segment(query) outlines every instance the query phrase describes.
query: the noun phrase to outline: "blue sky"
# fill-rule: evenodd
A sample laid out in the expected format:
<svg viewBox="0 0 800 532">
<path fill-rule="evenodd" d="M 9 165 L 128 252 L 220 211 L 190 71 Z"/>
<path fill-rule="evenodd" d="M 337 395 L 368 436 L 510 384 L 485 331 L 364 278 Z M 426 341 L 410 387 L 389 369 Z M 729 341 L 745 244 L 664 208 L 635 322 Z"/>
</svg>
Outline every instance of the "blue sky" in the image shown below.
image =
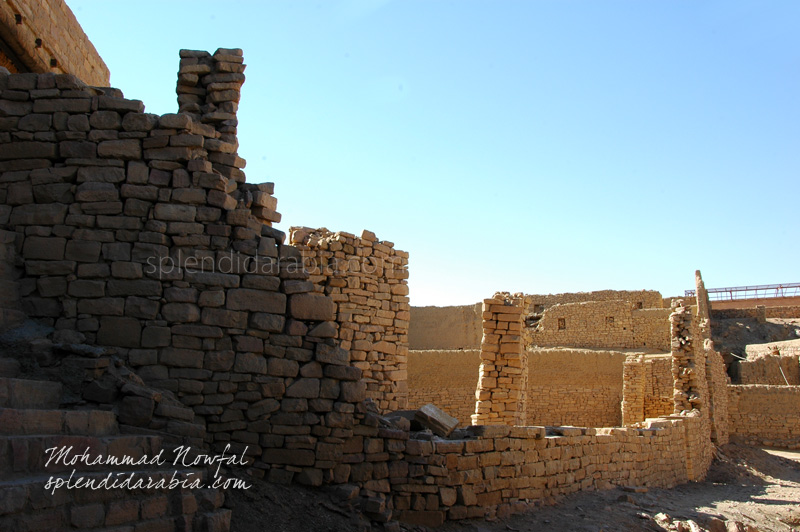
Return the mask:
<svg viewBox="0 0 800 532">
<path fill-rule="evenodd" d="M 708 287 L 800 282 L 797 200 L 800 170 L 800 2 L 601 1 L 445 0 L 250 1 L 212 2 L 197 0 L 126 1 L 66 0 L 111 70 L 111 83 L 158 114 L 177 111 L 175 88 L 179 49 L 243 48 L 247 68 L 239 114 L 240 155 L 247 159 L 248 182 L 274 181 L 283 231 L 293 224 L 359 233 L 366 228 L 410 253 L 410 284 L 412 305 L 472 304 L 500 290 L 540 293 L 610 289 L 655 289 L 672 296 L 693 287 L 693 270 L 702 269 Z"/>
</svg>

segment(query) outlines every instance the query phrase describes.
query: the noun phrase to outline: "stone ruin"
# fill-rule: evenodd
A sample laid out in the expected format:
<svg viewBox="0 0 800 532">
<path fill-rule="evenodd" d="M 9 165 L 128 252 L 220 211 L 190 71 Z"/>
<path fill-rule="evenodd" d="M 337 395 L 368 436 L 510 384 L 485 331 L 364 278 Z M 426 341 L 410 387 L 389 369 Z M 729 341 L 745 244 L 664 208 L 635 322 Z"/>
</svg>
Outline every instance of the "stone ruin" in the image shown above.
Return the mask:
<svg viewBox="0 0 800 532">
<path fill-rule="evenodd" d="M 727 385 L 723 365 L 708 335 L 708 303 L 698 274 L 698 303 L 673 307 L 571 301 L 538 312 L 545 334 L 551 309 L 557 334 L 574 334 L 570 312 L 589 308 L 605 328 L 627 322 L 633 329 L 588 347 L 582 333 L 571 336 L 572 348 L 669 349 L 655 358 L 642 351 L 624 356 L 618 422 L 581 426 L 531 424 L 544 408 L 532 384 L 548 347 L 532 348 L 528 305 L 541 305 L 522 295 L 500 294 L 484 301 L 480 314 L 481 340 L 473 373 L 470 426 L 455 428 L 452 419 L 427 406 L 412 416 L 400 411 L 419 399 L 409 377 L 408 254 L 366 230 L 360 235 L 296 226 L 286 235 L 271 226 L 280 219 L 273 184 L 247 184 L 238 150 L 236 113 L 245 69 L 241 49 L 219 49 L 215 53 L 181 50 L 177 89 L 179 113 L 160 116 L 145 113 L 143 104 L 111 88 L 87 85 L 72 74 L 44 71 L 0 75 L 0 323 L 4 345 L 0 366 L 0 492 L 2 529 L 97 529 L 143 522 L 142 526 L 220 531 L 229 530 L 230 518 L 222 489 L 65 491 L 46 493 L 40 475 L 68 473 L 47 467 L 41 450 L 75 441 L 95 454 L 141 456 L 190 444 L 198 452 L 243 454 L 247 475 L 272 482 L 336 486 L 371 519 L 429 525 L 519 512 L 558 495 L 617 486 L 671 486 L 705 477 L 715 447 L 734 437 L 796 447 L 800 427 L 785 415 L 800 399 L 797 387 Z M 181 475 L 209 479 L 209 471 L 188 469 Z M 81 474 L 104 475 L 110 470 L 95 466 Z M 155 479 L 168 473 L 156 468 L 148 473 Z"/>
</svg>

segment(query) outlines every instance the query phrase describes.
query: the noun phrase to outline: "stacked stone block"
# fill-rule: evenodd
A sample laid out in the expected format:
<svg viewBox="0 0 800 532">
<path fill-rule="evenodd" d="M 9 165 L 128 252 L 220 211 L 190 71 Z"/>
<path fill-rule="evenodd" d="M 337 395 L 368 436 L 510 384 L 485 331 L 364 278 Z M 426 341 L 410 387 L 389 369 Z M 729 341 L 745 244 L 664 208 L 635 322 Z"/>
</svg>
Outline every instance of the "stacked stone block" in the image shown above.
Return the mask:
<svg viewBox="0 0 800 532">
<path fill-rule="evenodd" d="M 300 251 L 315 291 L 331 298 L 336 304 L 335 314 L 338 325 L 338 338 L 343 348 L 350 351 L 351 364 L 362 371 L 362 379 L 367 385 L 366 396 L 374 401 L 381 412 L 406 408 L 408 403 L 407 377 L 408 333 L 410 314 L 407 279 L 408 253 L 395 249 L 392 242 L 378 240 L 374 233 L 365 230 L 360 238 L 348 233 L 298 227 L 293 227 L 290 234 L 291 241 Z"/>
<path fill-rule="evenodd" d="M 625 366 L 623 375 L 624 383 L 622 406 L 623 425 L 628 426 L 642 421 L 646 419 L 667 416 L 674 412 L 674 391 L 671 355 L 629 355 L 625 362 Z"/>
<path fill-rule="evenodd" d="M 472 417 L 472 425 L 524 425 L 526 420 L 525 410 L 526 404 L 525 396 L 527 389 L 527 356 L 523 348 L 521 335 L 523 302 L 522 297 L 514 297 L 507 294 L 496 294 L 494 298 L 483 300 L 483 333 L 475 412 Z"/>
</svg>

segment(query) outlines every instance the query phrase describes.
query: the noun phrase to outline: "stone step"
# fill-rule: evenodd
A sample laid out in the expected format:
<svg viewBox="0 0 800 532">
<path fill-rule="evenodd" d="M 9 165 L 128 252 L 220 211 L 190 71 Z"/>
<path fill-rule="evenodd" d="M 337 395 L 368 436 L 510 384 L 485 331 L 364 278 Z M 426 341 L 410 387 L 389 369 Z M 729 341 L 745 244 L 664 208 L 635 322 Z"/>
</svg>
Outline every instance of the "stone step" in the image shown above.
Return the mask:
<svg viewBox="0 0 800 532">
<path fill-rule="evenodd" d="M 62 387 L 61 383 L 46 381 L 0 377 L 0 407 L 23 409 L 57 409 L 61 401 L 62 393 Z"/>
<path fill-rule="evenodd" d="M 122 530 L 151 531 L 206 530 L 213 532 L 227 532 L 230 527 L 231 510 L 221 508 L 224 498 L 217 489 L 191 487 L 192 482 L 207 483 L 206 475 L 200 470 L 180 471 L 160 470 L 126 472 L 119 476 L 111 476 L 120 482 L 133 474 L 133 480 L 142 479 L 144 483 L 163 481 L 165 486 L 142 487 L 135 489 L 120 488 L 104 489 L 54 487 L 57 480 L 66 481 L 70 475 L 39 476 L 0 482 L 0 530 L 23 530 L 28 532 L 71 530 L 118 531 Z M 108 477 L 108 472 L 83 473 L 80 478 L 97 483 Z M 182 482 L 187 484 L 169 489 L 170 482 Z M 73 474 L 72 480 L 79 478 Z"/>
<path fill-rule="evenodd" d="M 0 435 L 57 435 L 61 434 L 70 435 L 105 436 L 119 434 L 115 413 L 110 411 L 94 410 L 49 410 L 0 408 Z"/>
<path fill-rule="evenodd" d="M 12 358 L 0 357 L 0 377 L 17 377 L 21 373 L 21 369 L 18 360 Z"/>
<path fill-rule="evenodd" d="M 174 454 L 164 448 L 160 437 L 143 435 L 126 435 L 99 437 L 89 436 L 44 435 L 0 436 L 0 478 L 7 480 L 33 474 L 53 474 L 75 470 L 82 472 L 110 470 L 124 470 L 158 468 L 157 462 L 172 464 L 174 460 Z M 121 461 L 127 457 L 133 463 L 118 465 L 108 463 L 108 459 L 115 458 Z M 80 458 L 85 452 L 87 460 Z"/>
</svg>

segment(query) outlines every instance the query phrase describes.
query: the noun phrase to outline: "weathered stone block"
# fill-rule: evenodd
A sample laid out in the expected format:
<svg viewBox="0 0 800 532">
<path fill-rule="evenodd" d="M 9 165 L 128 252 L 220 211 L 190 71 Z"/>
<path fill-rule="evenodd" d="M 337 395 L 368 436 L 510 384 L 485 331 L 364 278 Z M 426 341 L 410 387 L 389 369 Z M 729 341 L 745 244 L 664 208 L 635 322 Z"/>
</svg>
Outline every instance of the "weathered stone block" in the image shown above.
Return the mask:
<svg viewBox="0 0 800 532">
<path fill-rule="evenodd" d="M 66 244 L 65 259 L 80 262 L 94 263 L 98 261 L 101 250 L 101 243 L 97 241 L 79 240 L 71 240 Z"/>
<path fill-rule="evenodd" d="M 286 299 L 286 295 L 276 292 L 269 292 L 250 289 L 234 289 L 227 292 L 227 297 L 226 308 L 233 310 L 246 310 L 276 314 L 281 314 L 285 312 Z"/>
<path fill-rule="evenodd" d="M 36 259 L 49 260 L 60 260 L 64 259 L 64 254 L 66 243 L 66 238 L 46 237 L 30 236 L 25 239 L 22 255 L 26 260 Z"/>
<path fill-rule="evenodd" d="M 233 369 L 233 371 L 242 373 L 265 374 L 267 373 L 267 360 L 261 355 L 253 353 L 237 353 Z"/>
<path fill-rule="evenodd" d="M 303 320 L 326 321 L 330 321 L 335 319 L 336 309 L 336 303 L 330 298 L 322 295 L 306 293 L 290 295 L 289 302 L 289 313 L 293 318 Z"/>
<path fill-rule="evenodd" d="M 141 324 L 138 319 L 123 317 L 103 316 L 100 320 L 100 327 L 97 334 L 97 343 L 101 345 L 124 347 L 140 347 L 141 331 Z"/>
</svg>

